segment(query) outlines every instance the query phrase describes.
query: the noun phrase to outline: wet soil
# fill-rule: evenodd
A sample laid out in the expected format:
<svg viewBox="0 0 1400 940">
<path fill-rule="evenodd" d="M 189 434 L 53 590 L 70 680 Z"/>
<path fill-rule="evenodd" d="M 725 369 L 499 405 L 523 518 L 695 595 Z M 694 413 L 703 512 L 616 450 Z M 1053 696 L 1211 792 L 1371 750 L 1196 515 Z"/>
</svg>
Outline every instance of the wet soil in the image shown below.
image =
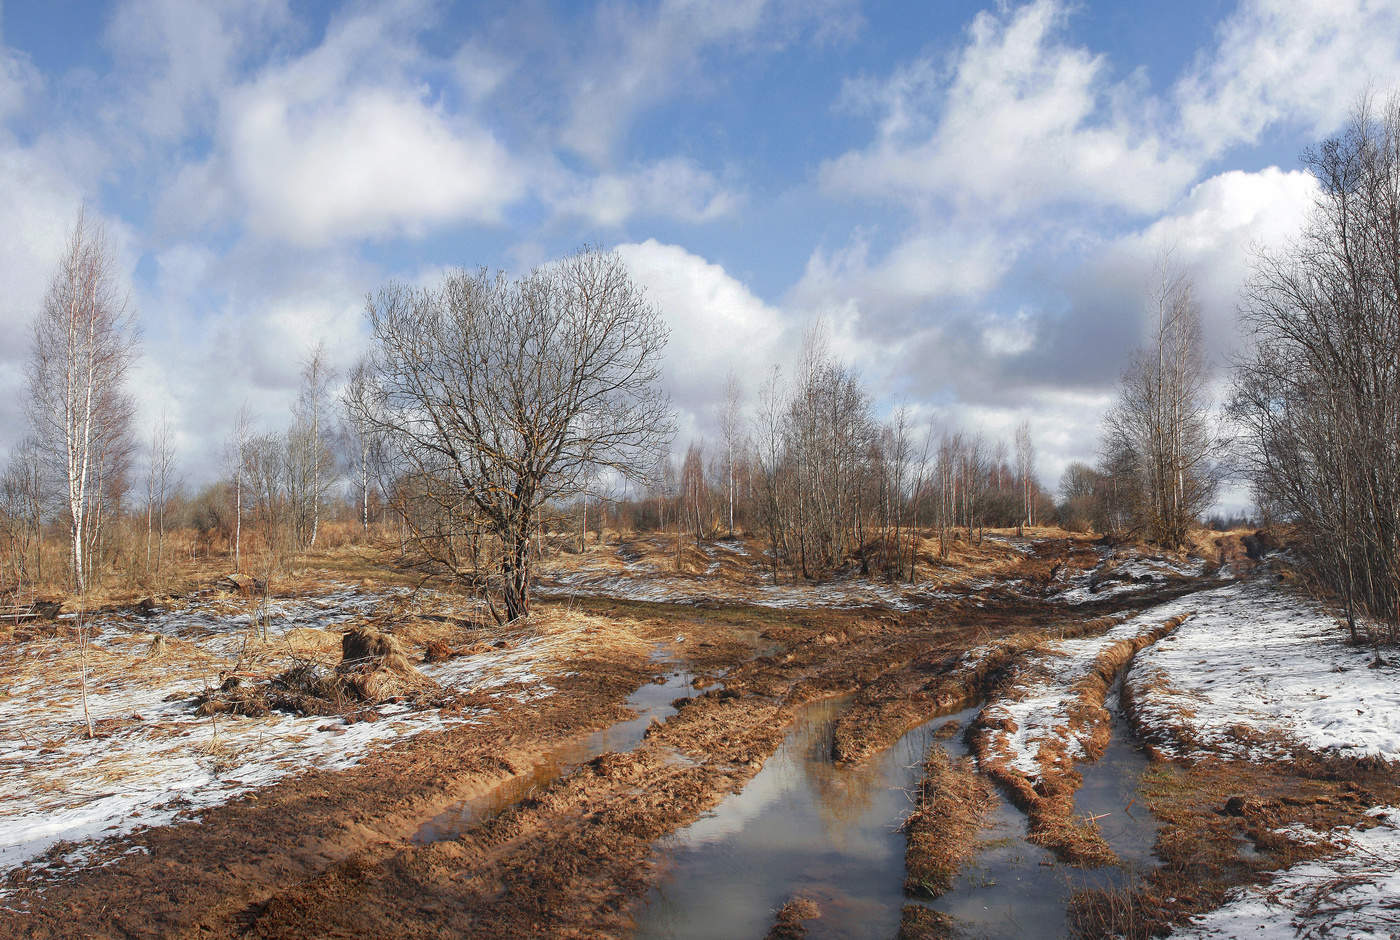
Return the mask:
<svg viewBox="0 0 1400 940">
<path fill-rule="evenodd" d="M 772 778 L 802 791 L 813 831 L 849 835 L 848 849 L 830 858 L 861 859 L 891 874 L 866 888 L 810 869 L 765 893 L 752 935 L 763 935 L 779 909 L 805 891 L 820 916 L 791 919 L 810 931 L 874 916 L 886 935 L 898 928 L 903 895 L 903 834 L 895 827 L 912 805 L 889 781 L 914 784 L 938 714 L 977 700 L 1005 662 L 972 669 L 964 656 L 973 647 L 1005 641 L 1008 662 L 1035 637 L 1074 628 L 1110 608 L 1051 612 L 1036 598 L 993 591 L 952 599 L 927 612 L 776 610 L 717 605 L 684 608 L 630 601 L 576 600 L 576 608 L 633 622 L 638 635 L 653 643 L 673 641 L 663 662 L 632 655 L 581 658 L 548 700 L 500 709 L 478 725 L 419 735 L 342 772 L 305 774 L 179 824 L 104 844 L 97 864 L 45 876 L 22 872 L 11 879 L 8 904 L 22 913 L 0 913 L 0 934 L 31 936 L 619 936 L 633 933 L 638 899 L 702 879 L 665 880 L 678 869 L 655 851 L 659 839 L 683 847 L 731 798 L 757 800 Z M 1012 847 L 1000 861 L 993 844 L 976 863 L 1012 878 L 1046 878 L 1037 858 Z M 1162 595 L 1118 600 L 1117 609 L 1160 602 Z M 951 913 L 965 896 L 956 887 L 941 899 Z M 1004 826 L 1018 840 L 1024 817 L 1008 815 Z M 1036 555 L 1027 562 L 1052 571 L 1053 557 Z"/>
</svg>

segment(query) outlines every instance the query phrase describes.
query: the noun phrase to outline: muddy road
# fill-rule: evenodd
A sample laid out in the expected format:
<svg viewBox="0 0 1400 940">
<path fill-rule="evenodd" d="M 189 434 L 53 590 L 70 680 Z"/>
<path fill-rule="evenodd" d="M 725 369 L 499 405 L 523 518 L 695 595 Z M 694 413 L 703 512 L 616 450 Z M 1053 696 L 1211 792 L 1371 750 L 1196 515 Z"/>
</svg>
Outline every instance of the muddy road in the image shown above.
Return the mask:
<svg viewBox="0 0 1400 940">
<path fill-rule="evenodd" d="M 1119 931 L 1139 935 L 1221 902 L 1227 889 L 1307 853 L 1257 834 L 1309 811 L 1313 824 L 1348 822 L 1395 795 L 1393 784 L 1352 767 L 1274 777 L 1269 817 L 1231 819 L 1183 808 L 1264 776 L 1255 764 L 1157 768 L 1136 738 L 1118 683 L 1132 655 L 1187 620 L 1192 596 L 1217 581 L 1181 577 L 1072 606 L 1045 598 L 1045 584 L 1098 563 L 1084 547 L 1047 544 L 1024 553 L 1019 576 L 947 591 L 928 608 L 789 609 L 726 601 L 656 603 L 615 597 L 550 600 L 594 621 L 625 625 L 629 643 L 593 643 L 572 657 L 546 698 L 496 703 L 466 724 L 416 734 L 349 767 L 298 774 L 181 820 L 103 841 L 75 862 L 60 849 L 8 876 L 0 932 L 18 936 L 338 937 L 343 936 L 929 936 L 1056 936 Z M 1254 832 L 1252 857 L 1239 863 L 1241 831 Z"/>
</svg>

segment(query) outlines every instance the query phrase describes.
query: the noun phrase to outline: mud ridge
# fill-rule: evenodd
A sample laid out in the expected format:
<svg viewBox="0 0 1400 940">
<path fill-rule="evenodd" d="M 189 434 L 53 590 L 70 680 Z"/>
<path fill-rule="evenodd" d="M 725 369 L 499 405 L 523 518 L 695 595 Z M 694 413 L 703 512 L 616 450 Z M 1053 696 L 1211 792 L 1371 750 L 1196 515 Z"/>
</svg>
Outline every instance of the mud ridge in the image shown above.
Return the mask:
<svg viewBox="0 0 1400 940">
<path fill-rule="evenodd" d="M 1000 729 L 987 725 L 981 716 L 974 725 L 971 742 L 979 767 L 1001 786 L 1015 805 L 1027 814 L 1030 824 L 1030 840 L 1051 850 L 1059 859 L 1082 868 L 1116 864 L 1119 860 L 1093 821 L 1075 816 L 1074 795 L 1084 780 L 1067 753 L 1070 738 L 1078 739 L 1084 752 L 1083 763 L 1093 762 L 1101 756 L 1109 740 L 1111 717 L 1104 705 L 1113 682 L 1137 652 L 1175 630 L 1193 614 L 1187 613 L 1168 619 L 1152 629 L 1108 646 L 1096 655 L 1088 675 L 1076 683 L 1068 724 L 1055 743 L 1041 743 L 1036 759 L 1040 771 L 1034 784 L 1026 775 L 1009 765 L 1008 759 L 993 746 L 995 734 Z"/>
</svg>

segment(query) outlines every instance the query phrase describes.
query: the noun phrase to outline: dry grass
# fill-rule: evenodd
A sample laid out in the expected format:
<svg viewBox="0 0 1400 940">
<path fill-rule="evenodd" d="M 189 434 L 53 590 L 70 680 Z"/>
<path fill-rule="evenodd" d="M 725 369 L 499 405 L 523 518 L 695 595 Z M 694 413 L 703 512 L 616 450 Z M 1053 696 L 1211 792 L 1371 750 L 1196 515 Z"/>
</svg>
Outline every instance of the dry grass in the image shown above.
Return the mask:
<svg viewBox="0 0 1400 940">
<path fill-rule="evenodd" d="M 970 759 L 954 762 L 936 742 L 929 749 L 915 796 L 916 808 L 904 824 L 906 833 L 906 892 L 915 896 L 937 897 L 951 888 L 953 878 L 962 866 L 978 849 L 977 836 L 985 816 L 995 804 L 996 794 L 987 778 L 977 773 L 975 765 Z"/>
<path fill-rule="evenodd" d="M 1010 764 L 1014 756 L 999 744 L 998 731 L 1011 731 L 1015 728 L 978 723 L 971 740 L 980 768 L 1005 788 L 1015 804 L 1028 814 L 1031 841 L 1046 847 L 1067 863 L 1087 867 L 1115 864 L 1118 860 L 1094 821 L 1075 816 L 1074 795 L 1083 781 L 1068 753 L 1071 741 L 1078 741 L 1088 762 L 1099 758 L 1109 742 L 1111 715 L 1103 706 L 1115 678 L 1138 651 L 1178 628 L 1192 614 L 1188 613 L 1167 620 L 1152 629 L 1110 645 L 1097 654 L 1087 675 L 1072 688 L 1073 698 L 1066 725 L 1058 740 L 1041 743 L 1036 759 L 1039 771 L 1034 781 Z M 1018 698 L 1018 688 L 1013 685 L 1001 689 L 1001 697 Z"/>
</svg>

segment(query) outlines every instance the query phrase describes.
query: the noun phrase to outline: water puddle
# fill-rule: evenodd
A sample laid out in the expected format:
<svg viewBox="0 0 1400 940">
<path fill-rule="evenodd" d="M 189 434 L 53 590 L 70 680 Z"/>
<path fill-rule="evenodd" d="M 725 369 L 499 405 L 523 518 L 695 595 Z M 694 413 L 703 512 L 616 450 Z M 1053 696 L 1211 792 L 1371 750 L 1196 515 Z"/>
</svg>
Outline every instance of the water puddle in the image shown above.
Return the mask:
<svg viewBox="0 0 1400 940">
<path fill-rule="evenodd" d="M 1139 781 L 1150 757 L 1137 745 L 1120 707 L 1121 676 L 1105 704 L 1113 716 L 1110 743 L 1098 762 L 1078 765 L 1084 781 L 1075 798 L 1075 814 L 1094 817 L 1110 846 L 1123 861 L 1124 866 L 1085 870 L 1059 864 L 1048 850 L 1027 841 L 1028 819 L 1003 797 L 988 818 L 982 836 L 985 846 L 956 878 L 950 891 L 926 905 L 957 919 L 960 937 L 1064 937 L 1070 932 L 1065 909 L 1075 890 L 1118 887 L 1128 882 L 1133 872 L 1159 863 L 1152 854 L 1158 822 L 1136 800 Z M 969 752 L 963 736 L 939 740 L 951 757 L 962 758 Z M 967 725 L 979 710 L 975 707 L 955 717 Z"/>
<path fill-rule="evenodd" d="M 1133 868 L 1151 864 L 1156 821 L 1133 800 L 1147 757 L 1135 744 L 1113 698 L 1113 741 L 1099 762 L 1081 767 L 1085 782 L 1075 806 L 1078 813 L 1097 816 L 1108 841 L 1128 867 L 1086 871 L 1059 864 L 1048 851 L 1027 841 L 1027 817 L 1003 798 L 987 818 L 980 850 L 945 894 L 933 901 L 915 901 L 903 895 L 905 839 L 899 827 L 911 809 L 909 793 L 917 783 L 926 749 L 936 742 L 957 760 L 969 754 L 963 735 L 938 736 L 935 731 L 952 719 L 966 728 L 981 706 L 937 717 L 906 734 L 893 748 L 863 767 L 847 768 L 832 761 L 832 730 L 847 699 L 821 701 L 802 709 L 781 746 L 751 783 L 690 826 L 660 843 L 669 860 L 669 869 L 636 910 L 637 936 L 678 938 L 764 936 L 781 906 L 798 895 L 816 902 L 821 916 L 803 923 L 812 937 L 891 937 L 897 934 L 904 904 L 919 903 L 955 918 L 959 937 L 1059 937 L 1067 935 L 1066 905 L 1075 890 L 1122 885 Z"/>
<path fill-rule="evenodd" d="M 1158 822 L 1138 800 L 1138 784 L 1150 761 L 1149 754 L 1137 744 L 1130 726 L 1121 709 L 1121 679 L 1121 675 L 1111 690 L 1105 705 L 1112 715 L 1111 740 L 1098 762 L 1078 766 L 1084 782 L 1074 797 L 1076 815 L 1095 818 L 1107 842 L 1129 870 L 1153 867 L 1160 863 L 1152 853 L 1158 829 Z"/>
<path fill-rule="evenodd" d="M 776 910 L 796 894 L 811 899 L 821 907 L 821 918 L 807 922 L 810 936 L 891 937 L 898 931 L 903 895 L 905 837 L 898 827 L 911 809 L 908 793 L 920 778 L 922 760 L 941 720 L 930 722 L 910 732 L 878 758 L 857 769 L 834 764 L 832 756 L 834 722 L 849 700 L 833 699 L 810 704 L 800 712 L 784 742 L 747 787 L 725 799 L 715 810 L 661 843 L 673 863 L 636 912 L 638 937 L 761 937 L 770 929 Z"/>
<path fill-rule="evenodd" d="M 422 824 L 411 840 L 420 844 L 454 838 L 481 821 L 502 811 L 603 753 L 626 753 L 635 750 L 641 743 L 649 726 L 655 721 L 664 721 L 675 713 L 674 701 L 680 698 L 691 698 L 717 685 L 696 688 L 694 675 L 686 669 L 677 669 L 666 675 L 664 681 L 647 683 L 628 696 L 627 705 L 636 712 L 635 717 L 621 721 L 585 737 L 568 742 L 548 752 L 527 771 L 508 779 L 488 792 L 457 803 Z"/>
</svg>

